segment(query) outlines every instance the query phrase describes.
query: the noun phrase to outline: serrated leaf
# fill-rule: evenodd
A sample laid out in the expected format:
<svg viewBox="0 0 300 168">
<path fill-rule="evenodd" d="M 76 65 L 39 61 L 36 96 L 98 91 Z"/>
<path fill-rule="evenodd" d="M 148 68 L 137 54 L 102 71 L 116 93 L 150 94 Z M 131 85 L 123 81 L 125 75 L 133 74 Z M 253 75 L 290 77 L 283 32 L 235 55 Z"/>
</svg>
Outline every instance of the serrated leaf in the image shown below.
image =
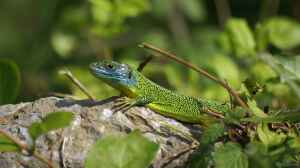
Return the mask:
<svg viewBox="0 0 300 168">
<path fill-rule="evenodd" d="M 286 139 L 287 137 L 287 135 L 283 133 L 276 133 L 270 130 L 269 129 L 267 124 L 265 123 L 259 123 L 257 127 L 257 134 L 262 143 L 268 147 L 270 147 L 282 144 Z"/>
<path fill-rule="evenodd" d="M 206 145 L 210 144 L 214 142 L 219 138 L 224 135 L 225 129 L 223 124 L 217 123 L 212 125 L 211 124 L 208 128 L 207 127 L 204 131 L 200 141 L 202 144 L 200 145 Z"/>
<path fill-rule="evenodd" d="M 10 139 L 0 133 L 0 152 L 16 152 L 20 151 L 20 149 L 17 144 L 16 144 Z"/>
<path fill-rule="evenodd" d="M 246 154 L 244 153 L 243 152 L 241 148 L 238 144 L 230 142 L 227 143 L 217 149 L 216 150 L 214 156 L 215 167 L 218 168 L 248 168 L 248 159 Z"/>
<path fill-rule="evenodd" d="M 50 131 L 68 126 L 73 119 L 74 115 L 73 113 L 69 112 L 54 112 L 49 114 L 44 118 L 43 118 L 41 122 L 38 122 L 32 123 L 30 127 L 29 128 L 29 133 L 31 136 L 33 140 L 37 139 L 40 135 L 45 134 Z"/>
<path fill-rule="evenodd" d="M 240 57 L 245 56 L 253 56 L 255 53 L 255 43 L 253 34 L 246 21 L 242 19 L 238 19 L 234 18 L 228 21 L 225 26 L 225 32 L 227 33 L 230 40 L 233 51 L 235 54 L 236 55 Z"/>
<path fill-rule="evenodd" d="M 20 73 L 18 68 L 16 64 L 12 61 L 8 60 L 0 59 L 0 105 L 3 104 L 13 103 L 15 101 L 19 91 L 20 85 Z"/>
<path fill-rule="evenodd" d="M 159 146 L 156 144 L 143 137 L 137 130 L 125 136 L 113 135 L 107 136 L 99 140 L 93 145 L 91 149 L 88 153 L 85 162 L 85 168 L 144 168 L 148 167 L 156 154 Z"/>
</svg>

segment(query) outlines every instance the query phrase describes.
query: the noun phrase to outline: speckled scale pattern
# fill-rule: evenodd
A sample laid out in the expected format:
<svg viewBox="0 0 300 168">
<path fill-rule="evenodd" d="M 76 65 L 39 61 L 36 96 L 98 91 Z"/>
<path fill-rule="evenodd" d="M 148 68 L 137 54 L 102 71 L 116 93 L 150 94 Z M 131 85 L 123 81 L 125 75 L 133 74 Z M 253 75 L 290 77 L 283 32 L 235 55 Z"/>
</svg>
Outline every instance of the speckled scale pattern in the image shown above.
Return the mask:
<svg viewBox="0 0 300 168">
<path fill-rule="evenodd" d="M 137 95 L 143 95 L 147 99 L 151 101 L 147 106 L 152 109 L 164 115 L 172 117 L 179 120 L 191 123 L 202 123 L 206 120 L 210 120 L 214 117 L 210 116 L 201 109 L 206 108 L 211 109 L 215 111 L 222 112 L 228 110 L 228 106 L 218 102 L 207 100 L 198 99 L 188 96 L 182 95 L 170 90 L 164 88 L 158 85 L 147 78 L 137 71 L 134 71 L 134 75 L 137 81 L 136 88 Z"/>
</svg>

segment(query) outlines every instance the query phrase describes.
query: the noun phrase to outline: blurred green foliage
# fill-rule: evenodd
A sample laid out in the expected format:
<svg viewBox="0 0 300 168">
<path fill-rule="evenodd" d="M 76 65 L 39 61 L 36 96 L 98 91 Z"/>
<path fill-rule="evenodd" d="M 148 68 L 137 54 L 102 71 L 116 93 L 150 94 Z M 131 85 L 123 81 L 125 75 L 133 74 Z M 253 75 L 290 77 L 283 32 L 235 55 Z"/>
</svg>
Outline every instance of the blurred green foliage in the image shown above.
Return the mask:
<svg viewBox="0 0 300 168">
<path fill-rule="evenodd" d="M 227 81 L 234 88 L 239 91 L 248 104 L 254 116 L 262 117 L 266 116 L 262 107 L 271 113 L 283 108 L 291 108 L 299 106 L 300 92 L 300 68 L 299 64 L 300 38 L 300 3 L 296 1 L 262 0 L 234 0 L 230 1 L 190 0 L 150 0 L 89 0 L 16 1 L 2 0 L 0 4 L 0 57 L 10 61 L 0 61 L 0 104 L 14 102 L 18 92 L 19 83 L 18 70 L 12 61 L 17 64 L 21 72 L 22 80 L 21 92 L 17 101 L 28 101 L 54 92 L 71 94 L 80 99 L 86 98 L 76 87 L 64 78 L 58 75 L 58 70 L 67 66 L 74 74 L 99 100 L 119 93 L 95 78 L 89 73 L 88 64 L 97 60 L 111 59 L 126 63 L 136 67 L 149 53 L 138 48 L 138 44 L 144 41 L 161 48 L 169 50 L 188 61 L 207 70 L 211 73 Z M 288 167 L 292 164 L 299 164 L 300 159 L 299 154 L 300 140 L 292 129 L 284 133 L 272 130 L 264 123 L 259 123 L 257 131 L 248 130 L 251 141 L 243 146 L 234 142 L 224 142 L 217 145 L 212 144 L 228 132 L 224 132 L 224 125 L 218 124 L 208 128 L 201 139 L 205 143 L 200 148 L 200 152 L 191 163 L 191 167 L 206 167 L 213 164 L 217 167 L 260 167 L 264 168 L 279 167 Z M 228 93 L 222 87 L 182 66 L 161 58 L 157 58 L 144 68 L 143 73 L 152 80 L 165 87 L 187 95 L 223 101 L 229 101 Z M 124 145 L 111 136 L 94 144 L 102 149 L 94 148 L 90 153 L 104 152 L 107 157 L 112 156 L 106 150 L 110 150 L 111 144 L 102 147 L 109 140 L 121 146 Z M 42 133 L 55 128 L 51 124 L 42 129 L 41 123 L 35 123 L 31 128 L 31 135 L 35 138 Z M 245 112 L 240 109 L 225 115 L 225 121 L 239 123 Z M 0 137 L 0 147 L 2 151 L 15 151 L 20 149 L 6 138 Z M 147 141 L 141 141 L 146 147 L 150 147 L 152 152 L 142 156 L 146 160 L 141 160 L 141 164 L 147 165 L 155 154 L 154 145 Z M 137 135 L 122 137 L 127 144 L 128 139 L 139 142 L 142 137 Z M 86 165 L 93 165 L 96 158 L 90 158 Z M 131 161 L 127 158 L 120 155 L 121 161 Z M 126 148 L 134 154 L 140 152 Z M 70 121 L 68 118 L 61 121 Z"/>
<path fill-rule="evenodd" d="M 18 68 L 16 64 L 12 61 L 5 59 L 0 59 L 0 101 L 0 105 L 3 104 L 14 103 L 15 100 L 18 95 L 20 86 L 20 73 Z"/>
<path fill-rule="evenodd" d="M 39 2 L 32 6 L 30 2 L 12 1 L 5 0 L 1 2 L 0 9 L 0 56 L 10 58 L 18 64 L 21 70 L 23 83 L 18 101 L 27 101 L 55 92 L 73 94 L 78 98 L 86 98 L 79 90 L 67 81 L 57 75 L 57 70 L 64 67 L 69 67 L 78 79 L 86 85 L 96 97 L 100 99 L 118 94 L 115 91 L 91 76 L 88 71 L 88 64 L 99 59 L 113 59 L 135 66 L 149 53 L 137 48 L 138 44 L 145 41 L 162 48 L 167 49 L 220 77 L 226 79 L 231 86 L 238 90 L 241 84 L 246 78 L 251 77 L 263 83 L 267 83 L 264 93 L 257 96 L 259 106 L 271 105 L 276 108 L 296 105 L 293 89 L 296 86 L 287 85 L 280 74 L 269 65 L 256 57 L 259 52 L 272 51 L 276 49 L 280 66 L 288 71 L 289 76 L 299 77 L 296 67 L 290 66 L 295 58 L 287 55 L 295 55 L 299 42 L 299 25 L 296 20 L 298 16 L 293 13 L 286 12 L 294 6 L 289 2 L 281 2 L 278 7 L 278 14 L 284 17 L 266 17 L 262 20 L 253 18 L 259 14 L 260 10 L 253 10 L 253 6 L 261 5 L 260 1 L 247 1 L 246 5 L 233 0 L 228 7 L 207 0 L 171 1 L 128 0 L 124 1 L 119 0 L 113 1 L 108 0 L 70 1 L 51 1 Z M 156 59 L 146 67 L 144 74 L 156 82 L 166 87 L 191 96 L 228 101 L 229 97 L 223 88 L 191 71 L 174 63 L 168 62 L 164 59 Z M 226 18 L 226 11 L 239 18 L 230 19 L 227 23 L 230 15 Z M 297 79 L 293 78 L 292 82 L 298 84 Z M 16 15 L 13 11 L 19 11 Z"/>
</svg>

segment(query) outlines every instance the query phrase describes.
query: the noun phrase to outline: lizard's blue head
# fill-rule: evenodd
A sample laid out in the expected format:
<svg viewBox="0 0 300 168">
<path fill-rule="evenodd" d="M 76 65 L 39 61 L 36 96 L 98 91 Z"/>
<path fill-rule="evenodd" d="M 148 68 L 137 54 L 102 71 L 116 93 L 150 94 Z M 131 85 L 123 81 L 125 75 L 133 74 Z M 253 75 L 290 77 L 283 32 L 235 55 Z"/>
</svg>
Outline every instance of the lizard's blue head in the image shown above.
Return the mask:
<svg viewBox="0 0 300 168">
<path fill-rule="evenodd" d="M 130 87 L 133 87 L 136 81 L 134 77 L 134 75 L 132 75 L 133 71 L 127 64 L 121 64 L 117 62 L 106 60 L 102 61 L 96 62 L 95 63 L 91 63 L 90 66 L 91 73 L 95 76 L 100 79 L 119 90 L 127 92 Z"/>
</svg>

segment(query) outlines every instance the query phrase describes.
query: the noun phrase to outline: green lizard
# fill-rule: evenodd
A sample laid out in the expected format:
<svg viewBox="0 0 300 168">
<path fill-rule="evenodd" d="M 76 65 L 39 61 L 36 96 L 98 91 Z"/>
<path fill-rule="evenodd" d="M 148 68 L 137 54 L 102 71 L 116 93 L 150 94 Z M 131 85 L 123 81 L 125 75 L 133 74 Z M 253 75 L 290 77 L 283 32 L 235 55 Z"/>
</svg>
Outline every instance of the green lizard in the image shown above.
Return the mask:
<svg viewBox="0 0 300 168">
<path fill-rule="evenodd" d="M 121 110 L 125 111 L 134 106 L 145 106 L 163 115 L 185 122 L 192 123 L 196 123 L 204 125 L 217 121 L 219 118 L 223 118 L 222 114 L 230 109 L 228 105 L 214 101 L 194 98 L 189 96 L 181 95 L 158 85 L 147 78 L 138 71 L 130 67 L 126 64 L 122 64 L 112 61 L 106 60 L 90 64 L 90 69 L 92 74 L 103 81 L 121 92 L 125 96 L 118 99 L 116 104 L 117 110 Z"/>
</svg>

